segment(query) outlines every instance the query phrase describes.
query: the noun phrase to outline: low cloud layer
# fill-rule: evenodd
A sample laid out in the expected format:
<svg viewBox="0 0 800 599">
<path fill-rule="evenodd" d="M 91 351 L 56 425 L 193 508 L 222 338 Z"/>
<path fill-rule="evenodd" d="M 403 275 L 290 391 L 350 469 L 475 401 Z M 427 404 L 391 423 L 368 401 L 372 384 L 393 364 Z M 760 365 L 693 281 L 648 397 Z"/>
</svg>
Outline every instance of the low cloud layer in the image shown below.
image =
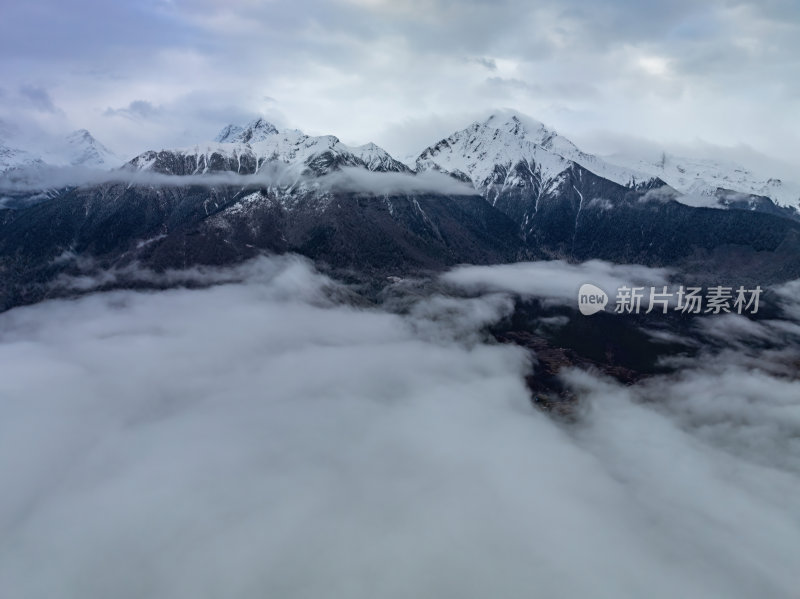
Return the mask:
<svg viewBox="0 0 800 599">
<path fill-rule="evenodd" d="M 613 296 L 618 288 L 624 286 L 662 286 L 667 284 L 670 271 L 664 268 L 654 268 L 638 265 L 621 265 L 593 259 L 576 265 L 560 260 L 489 266 L 462 266 L 451 271 L 442 277 L 445 282 L 470 291 L 500 291 L 552 299 L 575 305 L 580 287 L 587 282 L 596 285 Z"/>
<path fill-rule="evenodd" d="M 696 193 L 689 193 L 683 194 L 666 185 L 661 187 L 649 190 L 641 196 L 640 201 L 645 202 L 666 203 L 671 201 L 675 201 L 692 207 L 703 208 L 727 209 L 727 206 L 715 195 Z M 748 199 L 747 194 L 737 193 L 733 192 L 723 199 L 735 200 Z"/>
<path fill-rule="evenodd" d="M 46 189 L 69 187 L 82 187 L 109 184 L 124 184 L 134 186 L 183 187 L 194 185 L 213 186 L 278 186 L 291 187 L 302 184 L 318 189 L 373 194 L 406 194 L 439 193 L 451 195 L 468 195 L 476 193 L 472 186 L 447 175 L 432 171 L 418 174 L 387 172 L 374 172 L 358 167 L 345 167 L 326 175 L 316 176 L 299 173 L 296 168 L 275 162 L 261 168 L 258 173 L 243 175 L 228 170 L 202 174 L 184 175 L 172 175 L 149 171 L 135 171 L 128 169 L 104 170 L 79 167 L 37 167 L 15 170 L 0 178 L 0 193 L 17 193 L 36 192 Z"/>
<path fill-rule="evenodd" d="M 405 316 L 334 302 L 337 286 L 299 258 L 257 261 L 238 273 L 242 280 L 200 290 L 119 291 L 15 309 L 0 315 L 0 586 L 9 597 L 288 597 L 529 596 L 588 597 L 790 597 L 797 590 L 796 550 L 800 543 L 800 465 L 797 381 L 766 372 L 731 368 L 725 359 L 688 366 L 681 377 L 654 379 L 651 385 L 630 388 L 575 370 L 566 379 L 582 400 L 579 424 L 562 426 L 531 407 L 524 380 L 532 358 L 519 348 L 487 343 L 481 327 L 508 314 L 513 303 L 500 291 L 465 299 L 443 296 L 419 297 Z M 548 291 L 556 297 L 585 272 L 553 265 L 566 275 Z M 588 268 L 595 278 L 652 275 L 594 265 Z M 471 271 L 459 268 L 450 277 L 462 278 Z M 509 279 L 501 266 L 498 281 Z"/>
</svg>

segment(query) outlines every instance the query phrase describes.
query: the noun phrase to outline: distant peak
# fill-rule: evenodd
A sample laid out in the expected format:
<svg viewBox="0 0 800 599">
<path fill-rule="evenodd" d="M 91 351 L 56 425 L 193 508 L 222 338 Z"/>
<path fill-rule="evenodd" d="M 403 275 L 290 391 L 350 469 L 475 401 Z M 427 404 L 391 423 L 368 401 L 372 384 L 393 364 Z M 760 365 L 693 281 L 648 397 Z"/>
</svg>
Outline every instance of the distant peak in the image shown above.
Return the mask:
<svg viewBox="0 0 800 599">
<path fill-rule="evenodd" d="M 65 162 L 74 165 L 97 167 L 119 164 L 120 160 L 115 154 L 101 143 L 87 129 L 79 129 L 69 134 L 64 138 L 65 144 L 59 149 L 53 151 L 48 161 L 52 160 L 56 163 Z"/>
</svg>

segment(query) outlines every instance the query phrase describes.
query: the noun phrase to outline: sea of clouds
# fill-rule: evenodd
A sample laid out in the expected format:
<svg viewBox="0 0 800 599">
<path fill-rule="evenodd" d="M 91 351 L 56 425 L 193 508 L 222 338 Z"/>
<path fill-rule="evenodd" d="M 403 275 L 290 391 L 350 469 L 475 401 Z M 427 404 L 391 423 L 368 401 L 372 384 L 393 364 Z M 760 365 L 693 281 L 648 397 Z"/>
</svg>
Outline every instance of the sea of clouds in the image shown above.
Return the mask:
<svg viewBox="0 0 800 599">
<path fill-rule="evenodd" d="M 536 288 L 506 288 L 522 276 L 539 277 L 549 299 L 563 298 L 574 281 L 666 276 L 591 263 L 581 273 L 555 264 L 452 271 L 446 284 L 483 289 L 473 296 L 419 295 L 402 314 L 346 302 L 347 290 L 298 257 L 262 258 L 227 278 L 211 273 L 208 288 L 107 292 L 13 309 L 0 317 L 0 595 L 11 598 L 394 597 L 789 598 L 800 588 L 800 383 L 785 370 L 743 360 L 741 352 L 720 353 L 630 388 L 591 372 L 571 371 L 564 376 L 581 399 L 580 418 L 568 425 L 533 408 L 523 379 L 535 359 L 519 347 L 491 343 L 482 330 L 514 310 L 510 293 L 536 293 Z"/>
</svg>

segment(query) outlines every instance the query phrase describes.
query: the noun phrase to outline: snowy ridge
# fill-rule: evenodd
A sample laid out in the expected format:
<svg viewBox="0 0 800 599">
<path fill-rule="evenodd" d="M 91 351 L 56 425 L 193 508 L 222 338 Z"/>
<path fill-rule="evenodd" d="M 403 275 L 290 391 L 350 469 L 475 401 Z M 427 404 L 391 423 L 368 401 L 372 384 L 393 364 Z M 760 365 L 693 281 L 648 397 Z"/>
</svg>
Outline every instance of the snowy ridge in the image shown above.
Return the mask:
<svg viewBox="0 0 800 599">
<path fill-rule="evenodd" d="M 768 197 L 783 205 L 800 206 L 800 187 L 775 179 L 760 179 L 742 167 L 709 161 L 670 158 L 663 163 L 654 164 L 641 160 L 629 160 L 618 157 L 602 158 L 582 151 L 572 142 L 537 120 L 511 111 L 494 112 L 487 120 L 476 122 L 429 147 L 414 159 L 397 160 L 376 144 L 370 143 L 360 146 L 348 146 L 334 136 L 309 136 L 296 129 L 281 130 L 261 117 L 243 126 L 231 124 L 223 128 L 213 141 L 189 147 L 163 151 L 194 165 L 190 172 L 199 174 L 220 169 L 243 173 L 259 172 L 265 165 L 276 164 L 286 167 L 285 173 L 296 178 L 306 175 L 323 175 L 346 166 L 359 167 L 378 172 L 418 172 L 437 170 L 470 182 L 488 198 L 504 188 L 536 184 L 540 190 L 553 190 L 564 180 L 563 174 L 571 165 L 576 164 L 598 176 L 626 187 L 649 186 L 658 178 L 683 194 L 695 196 L 713 196 L 718 188 Z M 158 169 L 169 172 L 157 158 L 157 152 L 147 152 L 132 160 L 129 165 L 138 169 Z"/>
<path fill-rule="evenodd" d="M 243 174 L 258 173 L 268 165 L 279 167 L 292 185 L 306 175 L 320 176 L 348 166 L 372 171 L 409 173 L 438 170 L 470 183 L 489 200 L 508 187 L 535 187 L 539 192 L 554 191 L 565 179 L 567 171 L 574 163 L 602 178 L 627 187 L 651 187 L 658 178 L 685 196 L 691 196 L 704 205 L 722 189 L 769 198 L 780 205 L 800 208 L 800 185 L 780 179 L 761 177 L 740 166 L 717 161 L 667 156 L 657 162 L 619 156 L 602 158 L 582 151 L 571 141 L 535 119 L 510 111 L 500 111 L 457 132 L 429 147 L 415 158 L 398 160 L 374 143 L 350 147 L 333 135 L 310 136 L 297 129 L 280 129 L 261 117 L 243 125 L 229 124 L 212 141 L 181 148 L 144 152 L 127 163 L 128 168 L 180 175 L 225 171 Z M 0 173 L 52 166 L 109 169 L 121 166 L 124 162 L 83 128 L 60 140 L 53 140 L 45 152 L 36 152 L 24 145 L 7 141 L 14 129 L 0 124 L 0 167 Z"/>
<path fill-rule="evenodd" d="M 371 171 L 391 172 L 409 172 L 408 167 L 391 157 L 388 152 L 373 143 L 352 147 L 344 144 L 334 136 L 309 136 L 298 130 L 289 129 L 280 131 L 272 124 L 263 119 L 256 119 L 243 127 L 231 124 L 223 128 L 216 137 L 215 141 L 190 147 L 162 151 L 184 160 L 193 161 L 196 166 L 192 174 L 202 174 L 214 169 L 214 163 L 226 170 L 238 172 L 257 173 L 266 165 L 276 163 L 286 167 L 286 173 L 297 177 L 308 174 L 323 175 L 345 166 L 361 167 Z M 128 162 L 131 167 L 144 170 L 159 168 L 157 152 L 147 152 Z"/>
<path fill-rule="evenodd" d="M 794 207 L 800 210 L 800 185 L 775 178 L 764 179 L 745 168 L 732 163 L 694 158 L 685 158 L 664 154 L 661 160 L 654 163 L 637 159 L 632 159 L 621 156 L 610 156 L 608 160 L 646 172 L 661 179 L 675 189 L 685 194 L 708 196 L 714 195 L 719 188 L 743 193 L 768 197 L 780 205 Z"/>
<path fill-rule="evenodd" d="M 44 161 L 39 157 L 32 154 L 24 150 L 7 146 L 0 143 L 0 174 L 16 169 L 23 169 L 40 167 L 45 165 Z"/>
<path fill-rule="evenodd" d="M 653 177 L 643 171 L 611 164 L 597 157 L 580 151 L 573 143 L 534 119 L 513 112 L 495 113 L 484 121 L 475 123 L 426 149 L 416 161 L 417 171 L 434 169 L 469 178 L 478 189 L 484 189 L 493 184 L 497 184 L 497 172 L 512 172 L 517 164 L 525 163 L 531 172 L 539 176 L 543 186 L 547 186 L 574 162 L 597 175 L 623 185 L 633 186 L 650 181 Z M 506 186 L 518 184 L 514 179 L 502 183 Z"/>
<path fill-rule="evenodd" d="M 69 166 L 74 166 L 98 169 L 107 169 L 119 166 L 123 163 L 121 159 L 102 144 L 85 129 L 81 129 L 74 132 L 62 139 L 53 141 L 48 150 L 40 154 L 18 148 L 12 148 L 0 142 L 0 173 L 6 172 L 13 169 L 33 169 L 50 166 L 64 167 Z"/>
</svg>

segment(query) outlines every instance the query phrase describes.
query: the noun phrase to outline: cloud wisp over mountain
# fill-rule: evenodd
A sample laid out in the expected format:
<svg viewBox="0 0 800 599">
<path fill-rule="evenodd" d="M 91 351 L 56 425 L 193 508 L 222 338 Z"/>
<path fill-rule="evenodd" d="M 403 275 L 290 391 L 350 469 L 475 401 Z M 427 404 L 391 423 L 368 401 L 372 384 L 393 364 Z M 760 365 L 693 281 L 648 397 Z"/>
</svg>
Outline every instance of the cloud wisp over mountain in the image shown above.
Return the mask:
<svg viewBox="0 0 800 599">
<path fill-rule="evenodd" d="M 225 171 L 188 175 L 173 175 L 149 171 L 136 171 L 128 169 L 119 169 L 110 171 L 77 167 L 43 167 L 19 170 L 11 176 L 0 180 L 0 192 L 33 192 L 51 188 L 96 186 L 110 184 L 122 184 L 131 186 L 180 187 L 200 186 L 291 187 L 301 184 L 307 184 L 321 190 L 333 190 L 377 195 L 394 194 L 440 193 L 454 195 L 476 194 L 473 187 L 446 175 L 434 172 L 428 172 L 417 175 L 409 173 L 373 172 L 358 168 L 346 167 L 330 174 L 319 176 L 304 176 L 288 170 L 279 164 L 272 164 L 254 174 L 241 175 L 230 171 Z"/>
</svg>

